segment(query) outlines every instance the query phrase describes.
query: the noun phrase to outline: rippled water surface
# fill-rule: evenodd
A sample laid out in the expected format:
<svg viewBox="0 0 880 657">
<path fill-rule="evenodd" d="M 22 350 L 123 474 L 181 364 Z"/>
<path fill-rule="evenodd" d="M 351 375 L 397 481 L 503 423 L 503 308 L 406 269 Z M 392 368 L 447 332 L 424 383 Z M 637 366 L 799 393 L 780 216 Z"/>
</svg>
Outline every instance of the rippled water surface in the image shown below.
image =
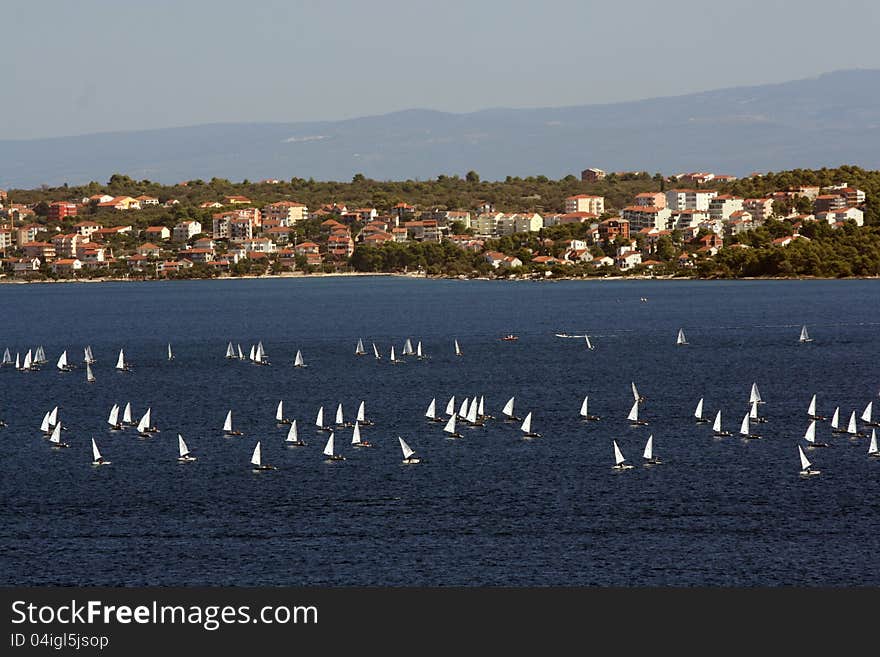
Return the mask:
<svg viewBox="0 0 880 657">
<path fill-rule="evenodd" d="M 876 559 L 880 542 L 880 459 L 867 458 L 868 440 L 831 435 L 827 422 L 819 424 L 819 437 L 833 446 L 806 452 L 822 475 L 802 479 L 796 447 L 808 423 L 805 410 L 814 392 L 825 416 L 839 406 L 844 419 L 879 397 L 880 287 L 876 281 L 622 282 L 511 283 L 480 281 L 436 281 L 380 278 L 0 286 L 0 347 L 22 352 L 42 344 L 51 362 L 32 374 L 0 368 L 0 453 L 0 584 L 216 585 L 880 585 Z M 484 428 L 462 427 L 463 439 L 449 440 L 422 415 L 433 396 L 441 412 L 451 395 L 485 395 L 486 411 L 498 417 L 505 401 L 515 394 L 517 415 L 532 411 L 535 440 L 523 441 L 518 425 L 490 419 Z M 341 401 L 348 420 L 362 398 L 375 425 L 362 430 L 375 449 L 353 449 L 350 428 L 336 432 L 337 448 L 348 460 L 328 464 L 320 454 L 327 436 L 314 430 L 315 411 L 323 404 L 328 422 Z M 726 430 L 738 431 L 752 382 L 758 382 L 768 423 L 755 426 L 763 440 L 714 439 L 707 425 L 695 425 L 691 413 L 702 395 L 707 415 L 721 408 Z M 160 433 L 149 439 L 108 431 L 105 420 L 112 403 L 132 402 L 136 418 L 149 406 Z M 53 451 L 38 429 L 42 415 L 58 404 L 70 449 Z M 229 340 L 248 348 L 261 339 L 273 366 L 262 367 L 223 358 Z M 308 446 L 287 449 L 273 415 L 280 398 Z M 407 337 L 422 341 L 428 360 L 389 365 L 391 343 L 400 351 Z M 639 387 L 648 427 L 630 428 L 631 381 Z M 257 439 L 276 472 L 253 473 L 248 462 Z M 87 385 L 80 360 L 85 343 L 94 347 L 96 384 Z M 358 337 L 378 345 L 384 360 L 353 356 Z M 424 459 L 420 465 L 401 465 L 399 435 Z M 192 464 L 176 462 L 178 431 L 199 458 Z M 58 373 L 53 364 L 64 348 L 80 366 L 72 373 Z M 650 433 L 662 465 L 643 467 L 642 450 Z M 613 472 L 612 438 L 636 469 Z M 229 408 L 244 437 L 224 438 L 220 429 Z M 584 395 L 601 422 L 585 424 L 576 416 Z M 89 437 L 94 437 L 111 466 L 92 467 Z M 112 370 L 120 346 L 134 366 L 130 375 Z M 596 350 L 586 350 L 582 339 L 555 338 L 556 332 L 589 333 Z M 800 325 L 808 324 L 814 343 L 798 344 Z M 291 367 L 296 350 L 301 348 L 308 368 Z M 690 345 L 674 345 L 681 326 Z M 176 360 L 164 358 L 171 341 Z M 456 337 L 465 355 L 453 355 Z M 499 340 L 512 331 L 517 342 Z"/>
</svg>

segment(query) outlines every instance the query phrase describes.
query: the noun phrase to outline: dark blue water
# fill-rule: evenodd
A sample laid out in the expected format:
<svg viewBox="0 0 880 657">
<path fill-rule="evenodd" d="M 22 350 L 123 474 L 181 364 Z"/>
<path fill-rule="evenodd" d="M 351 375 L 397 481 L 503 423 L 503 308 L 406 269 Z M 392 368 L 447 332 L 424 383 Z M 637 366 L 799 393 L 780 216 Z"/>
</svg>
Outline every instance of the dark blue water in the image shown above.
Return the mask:
<svg viewBox="0 0 880 657">
<path fill-rule="evenodd" d="M 0 584 L 171 585 L 880 585 L 880 460 L 867 458 L 867 440 L 833 436 L 825 422 L 818 433 L 832 448 L 807 452 L 822 475 L 802 479 L 796 447 L 806 427 L 806 407 L 813 392 L 826 416 L 839 405 L 844 418 L 877 397 L 880 314 L 876 281 L 746 282 L 601 282 L 517 283 L 364 278 L 338 279 L 0 286 L 0 346 L 22 351 L 43 344 L 51 363 L 35 374 L 0 369 L 0 415 L 10 426 L 0 432 Z M 538 440 L 522 441 L 518 426 L 494 420 L 453 442 L 422 416 L 433 396 L 441 412 L 451 395 L 484 395 L 493 414 L 514 394 L 518 415 L 533 411 Z M 337 432 L 337 444 L 348 460 L 328 465 L 320 454 L 327 436 L 313 431 L 315 412 L 323 403 L 329 421 L 340 400 L 351 417 L 362 398 L 376 425 L 362 432 L 376 449 L 351 449 L 349 429 Z M 737 431 L 754 380 L 766 402 L 760 440 L 714 439 L 707 425 L 694 425 L 690 414 L 703 395 L 707 416 L 722 408 L 727 429 Z M 161 432 L 151 440 L 107 432 L 105 420 L 111 404 L 132 401 L 136 420 L 148 405 Z M 64 347 L 79 362 L 84 343 L 94 347 L 96 384 L 86 385 L 83 370 L 60 374 L 53 363 Z M 57 403 L 71 449 L 53 451 L 37 429 L 44 413 Z M 228 340 L 248 346 L 262 339 L 273 367 L 224 360 Z M 386 358 L 392 341 L 400 351 L 406 336 L 421 340 L 430 360 L 391 367 Z M 301 449 L 286 448 L 273 414 L 279 398 L 309 444 Z M 639 386 L 649 427 L 629 428 L 630 381 Z M 257 438 L 276 472 L 253 473 L 248 462 Z M 381 346 L 384 362 L 352 355 L 358 337 Z M 639 462 L 649 432 L 663 464 L 648 469 Z M 244 438 L 223 438 L 219 427 L 231 407 Z M 424 458 L 420 465 L 402 466 L 398 434 Z M 612 437 L 637 469 L 613 472 Z M 178 431 L 199 458 L 194 464 L 176 463 Z M 576 416 L 586 394 L 602 422 L 584 425 Z M 89 437 L 94 436 L 112 466 L 92 468 Z M 597 349 L 588 352 L 581 341 L 553 337 L 559 331 L 590 334 Z M 132 375 L 112 370 L 120 346 L 134 366 Z M 816 342 L 802 346 L 796 339 L 805 323 Z M 301 349 L 309 368 L 293 369 L 295 350 Z M 690 346 L 675 347 L 677 328 L 684 327 Z M 521 336 L 517 343 L 498 340 L 509 331 Z M 458 338 L 465 356 L 453 355 L 453 338 Z M 177 359 L 164 359 L 169 340 Z"/>
</svg>

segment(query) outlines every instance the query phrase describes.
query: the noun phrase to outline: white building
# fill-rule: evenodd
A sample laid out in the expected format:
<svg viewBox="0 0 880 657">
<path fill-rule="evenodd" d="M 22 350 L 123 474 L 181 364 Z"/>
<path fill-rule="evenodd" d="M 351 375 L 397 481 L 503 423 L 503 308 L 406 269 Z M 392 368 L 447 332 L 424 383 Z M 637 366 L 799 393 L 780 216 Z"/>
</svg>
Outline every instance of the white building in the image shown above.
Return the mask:
<svg viewBox="0 0 880 657">
<path fill-rule="evenodd" d="M 717 191 L 711 190 L 679 189 L 674 189 L 666 192 L 667 207 L 674 211 L 677 210 L 709 210 L 709 205 L 712 199 L 718 195 Z"/>
<path fill-rule="evenodd" d="M 604 197 L 583 194 L 567 197 L 564 201 L 564 209 L 566 213 L 577 212 L 586 212 L 600 215 L 604 213 Z"/>
<path fill-rule="evenodd" d="M 717 196 L 710 201 L 708 209 L 711 219 L 716 220 L 725 221 L 730 218 L 731 214 L 737 211 L 743 210 L 743 203 L 744 199 L 727 194 Z"/>
<path fill-rule="evenodd" d="M 193 220 L 191 221 L 184 221 L 176 225 L 173 230 L 173 237 L 174 241 L 183 242 L 187 241 L 194 236 L 202 232 L 202 224 L 198 221 Z"/>
</svg>

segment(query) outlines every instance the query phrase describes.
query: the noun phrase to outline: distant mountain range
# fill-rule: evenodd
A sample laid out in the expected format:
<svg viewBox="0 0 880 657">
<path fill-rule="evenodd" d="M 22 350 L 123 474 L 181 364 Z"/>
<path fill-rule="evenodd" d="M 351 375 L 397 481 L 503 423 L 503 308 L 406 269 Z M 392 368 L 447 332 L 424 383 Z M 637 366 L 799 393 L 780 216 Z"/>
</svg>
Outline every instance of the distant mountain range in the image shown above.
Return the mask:
<svg viewBox="0 0 880 657">
<path fill-rule="evenodd" d="M 535 175 L 557 178 L 591 167 L 670 173 L 703 170 L 739 175 L 749 172 L 855 164 L 867 168 L 880 168 L 880 70 L 849 70 L 788 82 L 621 103 L 533 109 L 492 109 L 462 114 L 416 109 L 341 121 L 282 123 L 223 124 L 30 140 L 0 140 L 0 188 L 102 182 L 115 172 L 166 183 L 214 176 L 234 180 L 296 177 L 348 181 L 356 172 L 380 180 L 425 179 L 475 170 L 485 179 Z"/>
</svg>

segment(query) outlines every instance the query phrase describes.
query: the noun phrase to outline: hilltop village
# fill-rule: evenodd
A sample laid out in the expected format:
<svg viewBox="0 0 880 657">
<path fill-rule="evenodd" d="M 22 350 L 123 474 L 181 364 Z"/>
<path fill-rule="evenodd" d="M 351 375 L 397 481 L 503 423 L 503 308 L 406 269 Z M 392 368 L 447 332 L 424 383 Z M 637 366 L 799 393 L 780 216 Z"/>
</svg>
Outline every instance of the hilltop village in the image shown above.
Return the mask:
<svg viewBox="0 0 880 657">
<path fill-rule="evenodd" d="M 635 172 L 609 173 L 593 167 L 557 182 L 541 177 L 482 183 L 473 171 L 464 178 L 442 176 L 431 182 L 382 183 L 358 176 L 350 183 L 317 183 L 300 179 L 234 183 L 224 180 L 188 181 L 169 187 L 116 174 L 104 185 L 0 191 L 0 253 L 3 278 L 14 280 L 199 278 L 293 273 L 402 272 L 431 276 L 527 278 L 637 276 L 733 277 L 740 276 L 880 276 L 880 238 L 876 226 L 875 186 L 880 186 L 877 173 L 853 168 L 754 175 L 742 179 L 705 171 L 666 176 Z"/>
</svg>

